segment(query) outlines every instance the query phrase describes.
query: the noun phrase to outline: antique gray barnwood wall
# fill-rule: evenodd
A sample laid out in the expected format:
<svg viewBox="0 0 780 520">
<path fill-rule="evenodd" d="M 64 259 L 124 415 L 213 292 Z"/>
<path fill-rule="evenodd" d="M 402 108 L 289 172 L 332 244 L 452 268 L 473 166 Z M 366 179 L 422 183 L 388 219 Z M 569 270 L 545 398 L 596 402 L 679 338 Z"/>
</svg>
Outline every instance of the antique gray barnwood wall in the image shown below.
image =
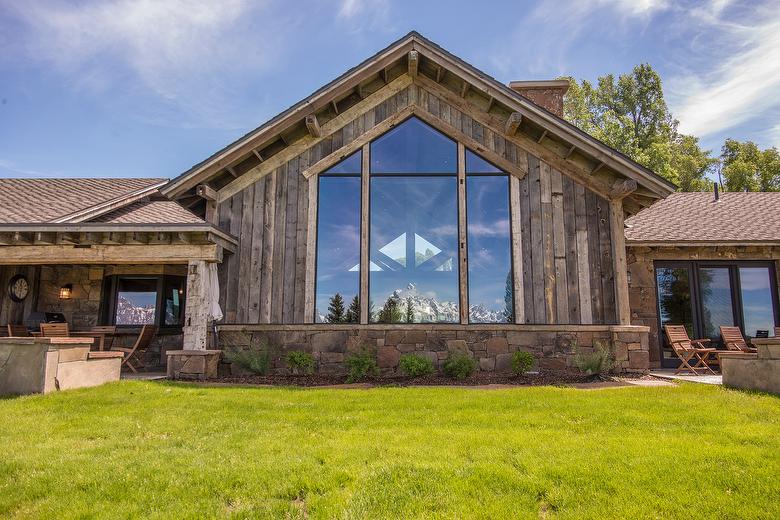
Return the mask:
<svg viewBox="0 0 780 520">
<path fill-rule="evenodd" d="M 313 322 L 314 262 L 317 170 L 311 177 L 311 168 L 324 169 L 411 115 L 415 115 L 477 152 L 490 154 L 488 158 L 513 174 L 511 185 L 516 314 L 518 323 L 535 324 L 612 324 L 617 322 L 616 313 L 609 202 L 605 198 L 516 145 L 501 134 L 469 117 L 467 103 L 456 104 L 434 89 L 416 82 L 404 86 L 396 93 L 311 147 L 221 203 L 218 208 L 220 227 L 241 239 L 236 255 L 229 255 L 220 267 L 220 298 L 225 314 L 224 324 L 299 324 Z"/>
</svg>

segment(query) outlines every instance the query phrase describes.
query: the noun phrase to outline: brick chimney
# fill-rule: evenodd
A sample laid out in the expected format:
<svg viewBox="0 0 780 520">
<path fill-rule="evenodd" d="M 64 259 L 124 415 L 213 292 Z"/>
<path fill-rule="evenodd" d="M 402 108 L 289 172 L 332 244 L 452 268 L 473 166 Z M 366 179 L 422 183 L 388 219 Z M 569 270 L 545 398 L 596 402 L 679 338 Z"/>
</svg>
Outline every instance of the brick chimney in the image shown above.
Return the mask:
<svg viewBox="0 0 780 520">
<path fill-rule="evenodd" d="M 563 97 L 568 90 L 570 85 L 568 80 L 542 80 L 540 81 L 513 81 L 509 83 L 509 87 L 528 99 L 559 117 L 563 118 Z"/>
</svg>

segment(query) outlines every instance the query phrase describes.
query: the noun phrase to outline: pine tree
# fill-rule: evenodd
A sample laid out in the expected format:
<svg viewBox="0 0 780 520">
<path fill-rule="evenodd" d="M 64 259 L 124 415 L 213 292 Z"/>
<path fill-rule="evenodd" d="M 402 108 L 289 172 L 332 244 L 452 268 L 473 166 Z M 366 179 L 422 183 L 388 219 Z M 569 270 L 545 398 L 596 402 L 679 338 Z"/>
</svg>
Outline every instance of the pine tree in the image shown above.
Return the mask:
<svg viewBox="0 0 780 520">
<path fill-rule="evenodd" d="M 342 296 L 337 292 L 333 297 L 331 297 L 328 309 L 328 314 L 326 317 L 326 322 L 331 323 L 343 323 L 345 320 L 344 302 Z"/>
<path fill-rule="evenodd" d="M 512 274 L 510 269 L 506 279 L 505 290 L 505 302 L 504 317 L 506 322 L 510 323 L 514 323 L 514 315 L 513 292 Z"/>
<path fill-rule="evenodd" d="M 414 312 L 413 303 L 411 297 L 407 297 L 406 302 L 407 306 L 406 307 L 406 323 L 413 323 L 414 321 Z"/>
<path fill-rule="evenodd" d="M 401 323 L 402 315 L 400 307 L 400 298 L 395 294 L 387 299 L 382 309 L 379 311 L 378 318 L 378 323 Z"/>
<path fill-rule="evenodd" d="M 360 307 L 359 298 L 356 294 L 346 312 L 345 321 L 348 323 L 359 323 L 360 319 Z"/>
</svg>

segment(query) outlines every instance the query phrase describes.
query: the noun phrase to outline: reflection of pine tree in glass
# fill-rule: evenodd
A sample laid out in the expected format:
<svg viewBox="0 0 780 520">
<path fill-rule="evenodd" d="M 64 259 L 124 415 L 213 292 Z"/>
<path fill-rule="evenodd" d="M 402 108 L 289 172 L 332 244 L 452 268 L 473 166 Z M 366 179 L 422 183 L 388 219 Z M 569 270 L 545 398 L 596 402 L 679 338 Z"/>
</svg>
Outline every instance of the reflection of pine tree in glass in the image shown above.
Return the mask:
<svg viewBox="0 0 780 520">
<path fill-rule="evenodd" d="M 326 317 L 326 321 L 329 323 L 341 323 L 345 321 L 344 310 L 344 304 L 343 297 L 337 292 L 333 297 L 331 297 L 328 309 L 328 314 Z"/>
<path fill-rule="evenodd" d="M 514 322 L 513 295 L 513 285 L 512 281 L 511 270 L 507 274 L 505 286 L 505 307 L 503 312 L 506 322 L 510 323 Z"/>
<path fill-rule="evenodd" d="M 413 323 L 414 321 L 414 309 L 412 299 L 411 297 L 407 297 L 406 302 L 406 323 Z"/>
<path fill-rule="evenodd" d="M 383 308 L 379 312 L 377 321 L 380 323 L 400 323 L 402 320 L 402 314 L 400 306 L 400 299 L 395 293 L 387 299 Z"/>
<path fill-rule="evenodd" d="M 360 305 L 358 296 L 356 295 L 353 299 L 349 307 L 346 312 L 345 319 L 346 323 L 358 323 L 360 320 Z"/>
<path fill-rule="evenodd" d="M 691 297 L 688 270 L 683 268 L 664 268 L 659 270 L 657 277 L 658 292 L 660 296 L 660 306 L 664 324 L 681 324 L 685 326 L 689 335 L 693 335 L 693 328 L 691 310 Z"/>
</svg>

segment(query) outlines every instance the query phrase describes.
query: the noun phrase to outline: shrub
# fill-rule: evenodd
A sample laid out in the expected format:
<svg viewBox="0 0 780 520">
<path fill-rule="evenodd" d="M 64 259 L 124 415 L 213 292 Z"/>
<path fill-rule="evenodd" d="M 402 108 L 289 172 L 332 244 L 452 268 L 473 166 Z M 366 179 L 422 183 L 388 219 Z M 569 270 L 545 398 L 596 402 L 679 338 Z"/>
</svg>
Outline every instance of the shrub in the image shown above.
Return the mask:
<svg viewBox="0 0 780 520">
<path fill-rule="evenodd" d="M 314 372 L 315 362 L 314 357 L 309 353 L 302 351 L 291 351 L 286 354 L 285 360 L 288 368 L 292 373 L 297 375 L 302 374 L 311 374 Z"/>
<path fill-rule="evenodd" d="M 268 373 L 270 362 L 270 353 L 267 344 L 262 343 L 259 350 L 245 350 L 237 348 L 226 349 L 224 353 L 226 360 L 232 364 L 236 364 L 255 374 L 264 375 Z"/>
<path fill-rule="evenodd" d="M 363 345 L 358 352 L 350 355 L 344 360 L 347 368 L 347 383 L 353 383 L 364 379 L 369 376 L 377 376 L 379 372 L 373 349 Z"/>
<path fill-rule="evenodd" d="M 574 364 L 578 369 L 588 375 L 596 375 L 605 374 L 615 366 L 614 356 L 608 345 L 600 342 L 595 342 L 593 353 L 586 353 L 579 349 L 575 355 Z"/>
<path fill-rule="evenodd" d="M 525 351 L 515 351 L 512 356 L 512 372 L 517 375 L 523 375 L 532 368 L 534 359 L 532 353 Z"/>
<path fill-rule="evenodd" d="M 425 357 L 414 354 L 408 354 L 400 357 L 399 366 L 402 372 L 411 377 L 418 377 L 428 375 L 433 373 L 434 369 L 432 361 Z"/>
<path fill-rule="evenodd" d="M 446 376 L 458 379 L 464 379 L 472 375 L 476 368 L 476 361 L 469 355 L 462 353 L 451 353 L 443 365 L 443 371 Z"/>
</svg>

